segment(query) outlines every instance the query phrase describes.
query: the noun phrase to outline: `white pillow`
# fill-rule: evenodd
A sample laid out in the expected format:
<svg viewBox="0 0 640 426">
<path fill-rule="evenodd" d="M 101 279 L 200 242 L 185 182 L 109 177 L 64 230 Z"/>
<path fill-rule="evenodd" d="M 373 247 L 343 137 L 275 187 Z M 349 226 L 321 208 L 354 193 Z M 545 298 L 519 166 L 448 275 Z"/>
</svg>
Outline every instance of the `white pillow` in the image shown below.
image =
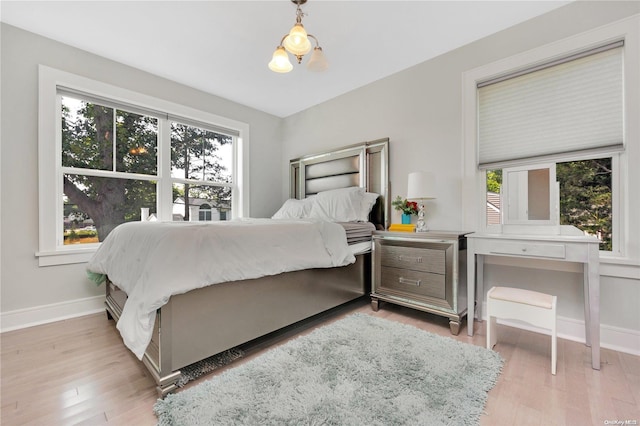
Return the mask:
<svg viewBox="0 0 640 426">
<path fill-rule="evenodd" d="M 312 197 L 305 199 L 301 200 L 295 199 L 290 199 L 286 200 L 282 206 L 272 217 L 272 219 L 296 219 L 307 218 L 311 210 L 312 204 Z"/>
<path fill-rule="evenodd" d="M 364 195 L 364 188 L 358 187 L 351 187 L 319 192 L 314 198 L 309 218 L 314 218 L 338 222 L 348 222 L 361 220 L 362 212 L 362 207 Z"/>
<path fill-rule="evenodd" d="M 365 192 L 362 199 L 361 204 L 361 211 L 359 220 L 365 222 L 369 221 L 369 215 L 379 196 L 377 193 Z"/>
</svg>

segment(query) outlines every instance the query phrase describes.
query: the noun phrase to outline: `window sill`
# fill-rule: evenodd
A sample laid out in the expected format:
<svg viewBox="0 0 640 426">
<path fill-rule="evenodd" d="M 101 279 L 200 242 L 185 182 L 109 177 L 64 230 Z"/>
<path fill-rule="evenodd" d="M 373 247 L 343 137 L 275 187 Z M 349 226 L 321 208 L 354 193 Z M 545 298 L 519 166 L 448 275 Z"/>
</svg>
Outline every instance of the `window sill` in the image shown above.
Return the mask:
<svg viewBox="0 0 640 426">
<path fill-rule="evenodd" d="M 611 257 L 603 256 L 601 253 L 600 258 L 600 276 L 607 276 L 640 280 L 640 262 L 627 258 Z"/>
<path fill-rule="evenodd" d="M 39 265 L 40 267 L 61 265 L 70 264 L 85 263 L 89 261 L 97 249 L 97 247 L 88 248 L 52 251 L 36 252 L 35 256 L 38 258 Z"/>
</svg>

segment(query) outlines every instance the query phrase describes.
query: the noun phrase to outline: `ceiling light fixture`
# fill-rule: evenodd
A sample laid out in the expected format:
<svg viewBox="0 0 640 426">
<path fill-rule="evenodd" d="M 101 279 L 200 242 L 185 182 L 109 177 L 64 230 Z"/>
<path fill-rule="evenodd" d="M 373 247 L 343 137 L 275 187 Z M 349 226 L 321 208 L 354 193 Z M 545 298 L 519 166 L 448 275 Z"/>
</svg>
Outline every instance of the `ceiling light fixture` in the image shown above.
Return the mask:
<svg viewBox="0 0 640 426">
<path fill-rule="evenodd" d="M 307 64 L 307 68 L 312 71 L 323 71 L 328 68 L 328 64 L 322 50 L 316 37 L 311 34 L 307 34 L 302 23 L 302 18 L 304 14 L 300 6 L 308 0 L 290 0 L 297 5 L 296 14 L 296 22 L 290 32 L 283 37 L 279 45 L 276 49 L 271 60 L 268 65 L 271 70 L 275 72 L 282 73 L 290 72 L 293 68 L 288 56 L 287 52 L 293 54 L 297 59 L 298 64 L 300 64 L 304 55 L 310 52 L 312 47 L 309 37 L 313 39 L 316 45 L 313 50 L 310 60 Z"/>
</svg>

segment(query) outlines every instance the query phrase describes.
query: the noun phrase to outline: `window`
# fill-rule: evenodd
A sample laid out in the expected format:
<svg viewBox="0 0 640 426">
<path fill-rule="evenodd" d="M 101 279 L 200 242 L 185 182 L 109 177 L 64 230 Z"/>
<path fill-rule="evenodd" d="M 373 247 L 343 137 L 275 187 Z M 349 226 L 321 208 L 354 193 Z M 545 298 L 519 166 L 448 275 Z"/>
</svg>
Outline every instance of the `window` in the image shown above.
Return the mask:
<svg viewBox="0 0 640 426">
<path fill-rule="evenodd" d="M 640 115 L 640 60 L 639 39 L 640 17 L 635 16 L 465 72 L 463 77 L 464 157 L 463 203 L 465 227 L 484 232 L 498 231 L 505 209 L 505 201 L 501 195 L 506 174 L 509 170 L 520 167 L 535 169 L 538 165 L 550 165 L 554 168 L 559 224 L 575 226 L 587 233 L 597 235 L 601 242 L 601 274 L 623 277 L 636 277 L 640 251 L 634 241 L 640 237 L 640 225 L 632 217 L 640 208 L 640 195 L 633 185 L 640 180 L 640 171 L 631 165 L 640 161 L 640 129 L 631 118 Z"/>
<path fill-rule="evenodd" d="M 584 50 L 569 56 L 556 59 L 478 83 L 478 131 L 479 167 L 483 169 L 502 164 L 508 166 L 502 170 L 494 169 L 487 173 L 487 204 L 492 210 L 487 212 L 487 226 L 494 225 L 499 216 L 501 224 L 557 224 L 559 214 L 560 224 L 575 226 L 587 234 L 599 236 L 601 250 L 612 252 L 613 246 L 612 225 L 612 157 L 600 158 L 602 152 L 618 152 L 624 149 L 623 126 L 623 51 L 624 41 L 620 40 Z M 534 167 L 544 159 L 570 159 L 579 154 L 584 160 L 578 161 L 554 161 L 551 166 Z M 526 170 L 518 170 L 511 165 L 527 165 Z M 505 178 L 504 185 L 499 185 L 496 177 Z M 497 185 L 501 198 L 495 202 Z M 497 214 L 493 210 L 499 205 Z"/>
<path fill-rule="evenodd" d="M 127 222 L 145 220 L 172 221 L 224 220 L 248 215 L 248 193 L 243 183 L 248 180 L 248 169 L 242 165 L 248 160 L 248 125 L 46 67 L 40 66 L 39 166 L 40 170 L 40 250 L 37 254 L 41 266 L 86 261 L 97 247 L 117 225 Z"/>
</svg>

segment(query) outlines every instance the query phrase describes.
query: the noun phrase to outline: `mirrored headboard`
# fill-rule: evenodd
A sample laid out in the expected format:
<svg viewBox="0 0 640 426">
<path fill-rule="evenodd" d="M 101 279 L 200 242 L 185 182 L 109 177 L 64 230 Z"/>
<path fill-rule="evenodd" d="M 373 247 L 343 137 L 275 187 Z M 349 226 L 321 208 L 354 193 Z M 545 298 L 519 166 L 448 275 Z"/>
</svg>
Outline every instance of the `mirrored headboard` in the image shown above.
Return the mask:
<svg viewBox="0 0 640 426">
<path fill-rule="evenodd" d="M 331 151 L 309 155 L 290 160 L 290 198 L 302 199 L 319 192 L 334 189 L 356 186 L 364 187 L 367 192 L 373 192 L 380 195 L 370 215 L 370 221 L 375 224 L 378 229 L 384 230 L 388 229 L 390 208 L 388 167 L 389 161 L 389 138 L 376 140 L 348 146 Z"/>
</svg>

